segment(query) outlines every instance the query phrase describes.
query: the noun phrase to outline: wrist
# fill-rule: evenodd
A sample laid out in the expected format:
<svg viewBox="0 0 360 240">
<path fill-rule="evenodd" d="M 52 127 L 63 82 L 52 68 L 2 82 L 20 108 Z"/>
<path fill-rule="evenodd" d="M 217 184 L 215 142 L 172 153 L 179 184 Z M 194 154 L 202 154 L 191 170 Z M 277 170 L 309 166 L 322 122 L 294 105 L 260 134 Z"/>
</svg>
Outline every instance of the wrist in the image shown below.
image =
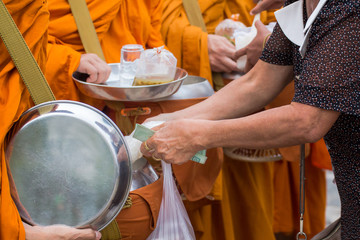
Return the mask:
<svg viewBox="0 0 360 240">
<path fill-rule="evenodd" d="M 31 226 L 25 223 L 22 224 L 24 224 L 25 232 L 25 239 L 28 240 L 38 240 L 47 239 L 44 232 L 42 231 L 42 227 L 36 226 Z"/>
</svg>

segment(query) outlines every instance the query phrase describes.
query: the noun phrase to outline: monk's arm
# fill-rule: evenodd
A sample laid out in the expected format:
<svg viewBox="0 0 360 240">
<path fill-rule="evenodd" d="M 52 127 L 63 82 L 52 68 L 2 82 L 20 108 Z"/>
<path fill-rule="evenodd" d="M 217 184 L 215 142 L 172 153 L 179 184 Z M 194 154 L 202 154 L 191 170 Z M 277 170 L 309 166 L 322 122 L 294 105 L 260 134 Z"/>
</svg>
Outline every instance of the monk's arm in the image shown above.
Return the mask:
<svg viewBox="0 0 360 240">
<path fill-rule="evenodd" d="M 76 71 L 89 74 L 87 82 L 98 83 L 102 83 L 106 81 L 110 75 L 111 69 L 106 63 L 95 54 L 90 53 L 86 54 L 83 54 L 73 49 L 69 46 L 65 45 L 60 42 L 56 41 L 54 37 L 49 36 L 49 41 L 47 47 L 48 57 L 46 71 L 47 79 L 50 79 L 54 81 L 66 81 L 61 83 L 62 85 L 72 84 L 67 82 L 72 80 L 71 76 L 73 72 Z"/>
</svg>

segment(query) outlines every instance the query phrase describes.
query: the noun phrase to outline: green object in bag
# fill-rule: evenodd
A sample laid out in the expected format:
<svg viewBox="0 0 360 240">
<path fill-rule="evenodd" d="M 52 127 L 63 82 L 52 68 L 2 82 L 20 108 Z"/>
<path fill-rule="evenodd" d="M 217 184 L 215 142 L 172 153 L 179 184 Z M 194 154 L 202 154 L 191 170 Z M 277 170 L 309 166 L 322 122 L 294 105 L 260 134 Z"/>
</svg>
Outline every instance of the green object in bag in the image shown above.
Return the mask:
<svg viewBox="0 0 360 240">
<path fill-rule="evenodd" d="M 143 142 L 150 138 L 155 132 L 152 130 L 142 125 L 138 124 L 136 124 L 136 125 L 133 136 L 136 139 Z M 198 163 L 202 164 L 206 164 L 205 163 L 207 159 L 206 154 L 206 150 L 201 150 L 203 151 L 200 151 L 193 156 L 191 160 Z"/>
</svg>

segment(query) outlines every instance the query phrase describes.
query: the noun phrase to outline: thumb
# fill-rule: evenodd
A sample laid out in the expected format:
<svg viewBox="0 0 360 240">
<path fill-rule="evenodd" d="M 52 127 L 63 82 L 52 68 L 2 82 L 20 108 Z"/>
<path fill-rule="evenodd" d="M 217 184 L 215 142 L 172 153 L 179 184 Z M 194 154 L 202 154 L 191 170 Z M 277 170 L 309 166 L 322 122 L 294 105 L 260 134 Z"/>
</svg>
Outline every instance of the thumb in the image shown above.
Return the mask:
<svg viewBox="0 0 360 240">
<path fill-rule="evenodd" d="M 237 59 L 244 55 L 246 55 L 247 51 L 247 48 L 245 47 L 243 48 L 242 48 L 236 51 L 234 57 L 234 59 Z"/>
<path fill-rule="evenodd" d="M 258 31 L 265 30 L 267 30 L 266 26 L 260 21 L 259 20 L 255 22 L 255 26 Z"/>
</svg>

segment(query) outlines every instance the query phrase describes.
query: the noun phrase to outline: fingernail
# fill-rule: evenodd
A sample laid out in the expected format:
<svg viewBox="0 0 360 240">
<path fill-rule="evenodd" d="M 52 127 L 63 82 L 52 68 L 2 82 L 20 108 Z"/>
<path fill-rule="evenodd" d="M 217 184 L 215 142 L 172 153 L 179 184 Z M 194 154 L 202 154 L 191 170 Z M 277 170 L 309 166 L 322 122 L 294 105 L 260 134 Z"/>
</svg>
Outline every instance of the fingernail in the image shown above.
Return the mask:
<svg viewBox="0 0 360 240">
<path fill-rule="evenodd" d="M 102 236 L 100 232 L 96 231 L 95 230 L 96 238 L 98 240 L 100 240 Z"/>
</svg>

